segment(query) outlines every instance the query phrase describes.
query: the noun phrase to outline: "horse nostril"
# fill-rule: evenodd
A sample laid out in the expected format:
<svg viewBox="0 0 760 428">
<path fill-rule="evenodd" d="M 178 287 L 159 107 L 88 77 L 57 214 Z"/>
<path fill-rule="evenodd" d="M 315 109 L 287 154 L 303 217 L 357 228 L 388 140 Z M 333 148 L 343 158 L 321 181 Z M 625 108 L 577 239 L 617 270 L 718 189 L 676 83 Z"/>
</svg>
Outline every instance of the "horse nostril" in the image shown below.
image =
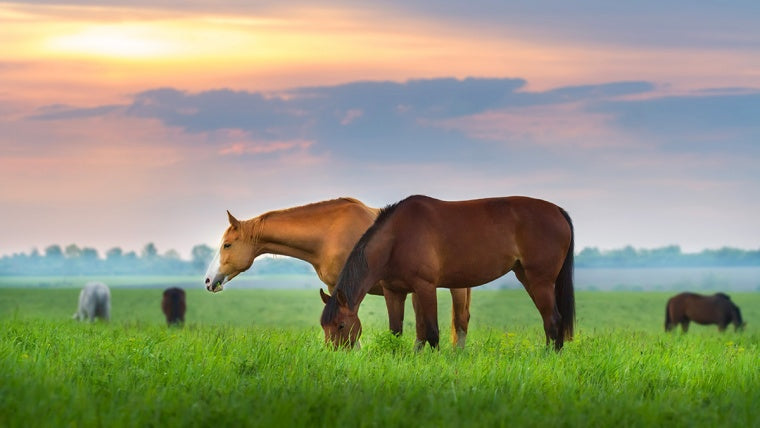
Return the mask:
<svg viewBox="0 0 760 428">
<path fill-rule="evenodd" d="M 209 284 L 210 282 L 210 278 L 207 277 L 205 280 L 205 284 Z"/>
</svg>

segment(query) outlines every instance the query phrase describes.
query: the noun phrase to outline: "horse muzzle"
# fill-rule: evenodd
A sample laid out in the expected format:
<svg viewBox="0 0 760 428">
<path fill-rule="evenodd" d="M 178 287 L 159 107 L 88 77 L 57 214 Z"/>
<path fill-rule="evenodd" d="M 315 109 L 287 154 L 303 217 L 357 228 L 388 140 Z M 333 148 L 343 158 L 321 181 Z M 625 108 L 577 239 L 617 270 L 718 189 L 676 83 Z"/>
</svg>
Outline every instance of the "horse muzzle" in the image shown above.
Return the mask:
<svg viewBox="0 0 760 428">
<path fill-rule="evenodd" d="M 206 289 L 211 292 L 215 293 L 223 290 L 223 286 L 228 280 L 225 274 L 217 274 L 212 278 L 206 277 L 205 281 Z"/>
</svg>

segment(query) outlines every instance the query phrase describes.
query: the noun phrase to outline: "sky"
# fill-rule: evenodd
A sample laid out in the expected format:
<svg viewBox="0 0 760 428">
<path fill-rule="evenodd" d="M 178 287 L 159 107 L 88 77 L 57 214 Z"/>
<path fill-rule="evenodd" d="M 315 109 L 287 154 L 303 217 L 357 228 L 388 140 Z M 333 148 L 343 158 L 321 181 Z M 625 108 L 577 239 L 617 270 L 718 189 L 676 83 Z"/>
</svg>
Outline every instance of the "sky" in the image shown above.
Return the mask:
<svg viewBox="0 0 760 428">
<path fill-rule="evenodd" d="M 88 0 L 0 2 L 0 255 L 74 244 L 104 252 L 113 247 L 140 252 L 147 243 L 188 256 L 197 243 L 216 247 L 227 224 L 226 209 L 242 220 L 270 211 L 348 195 L 378 208 L 417 193 L 450 200 L 523 194 L 552 201 L 569 211 L 576 228 L 576 249 L 654 248 L 678 244 L 685 253 L 726 247 L 760 249 L 760 3 L 753 1 L 716 2 L 502 1 L 267 1 Z"/>
</svg>

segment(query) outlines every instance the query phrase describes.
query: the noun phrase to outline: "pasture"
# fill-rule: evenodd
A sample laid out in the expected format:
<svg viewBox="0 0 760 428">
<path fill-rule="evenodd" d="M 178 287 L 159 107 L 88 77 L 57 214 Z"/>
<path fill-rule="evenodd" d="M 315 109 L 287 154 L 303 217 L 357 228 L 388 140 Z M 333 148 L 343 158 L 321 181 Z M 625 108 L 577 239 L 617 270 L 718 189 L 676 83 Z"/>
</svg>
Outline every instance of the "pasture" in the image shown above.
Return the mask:
<svg viewBox="0 0 760 428">
<path fill-rule="evenodd" d="M 688 334 L 663 332 L 665 303 L 671 292 L 577 292 L 577 334 L 559 354 L 546 350 L 540 316 L 524 290 L 475 290 L 467 349 L 455 351 L 448 340 L 451 299 L 447 291 L 439 292 L 441 351 L 413 352 L 413 313 L 408 300 L 403 337 L 388 335 L 384 299 L 369 295 L 359 311 L 364 324 L 361 351 L 331 351 L 325 347 L 319 321 L 322 305 L 317 290 L 278 290 L 236 289 L 234 282 L 224 292 L 213 295 L 200 288 L 187 290 L 186 326 L 168 328 L 160 308 L 162 288 L 112 287 L 112 322 L 87 324 L 73 321 L 79 288 L 0 288 L 0 426 L 460 426 L 730 426 L 758 426 L 760 419 L 755 407 L 760 400 L 760 293 L 730 293 L 748 323 L 745 332 L 719 334 L 715 326 L 692 325 Z"/>
</svg>

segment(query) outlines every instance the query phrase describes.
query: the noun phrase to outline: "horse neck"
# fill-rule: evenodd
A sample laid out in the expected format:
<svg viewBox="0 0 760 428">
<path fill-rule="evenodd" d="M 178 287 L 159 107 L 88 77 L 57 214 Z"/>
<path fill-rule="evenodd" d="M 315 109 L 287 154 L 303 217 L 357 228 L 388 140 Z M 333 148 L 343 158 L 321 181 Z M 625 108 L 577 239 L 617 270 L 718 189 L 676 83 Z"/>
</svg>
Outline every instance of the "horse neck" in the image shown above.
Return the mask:
<svg viewBox="0 0 760 428">
<path fill-rule="evenodd" d="M 296 210 L 276 211 L 270 212 L 258 217 L 248 220 L 252 232 L 248 234 L 251 238 L 252 243 L 255 247 L 255 256 L 266 254 L 282 255 L 296 258 L 314 264 L 318 261 L 325 228 L 319 227 L 323 217 L 300 212 Z"/>
<path fill-rule="evenodd" d="M 744 324 L 741 314 L 741 313 L 738 307 L 734 305 L 731 309 L 732 316 L 732 320 L 733 324 L 737 327 L 739 327 Z"/>
<path fill-rule="evenodd" d="M 343 291 L 348 301 L 349 306 L 354 312 L 358 312 L 359 306 L 372 287 L 384 278 L 392 247 L 393 239 L 384 235 L 375 237 L 372 241 L 367 243 L 359 251 L 359 245 L 355 247 L 351 255 L 345 265 L 341 273 L 341 277 L 345 276 L 343 287 Z M 361 251 L 361 256 L 357 257 L 353 252 Z M 351 290 L 348 289 L 347 284 L 352 284 Z M 358 260 L 350 260 L 355 256 Z M 354 262 L 349 266 L 350 261 Z"/>
</svg>

